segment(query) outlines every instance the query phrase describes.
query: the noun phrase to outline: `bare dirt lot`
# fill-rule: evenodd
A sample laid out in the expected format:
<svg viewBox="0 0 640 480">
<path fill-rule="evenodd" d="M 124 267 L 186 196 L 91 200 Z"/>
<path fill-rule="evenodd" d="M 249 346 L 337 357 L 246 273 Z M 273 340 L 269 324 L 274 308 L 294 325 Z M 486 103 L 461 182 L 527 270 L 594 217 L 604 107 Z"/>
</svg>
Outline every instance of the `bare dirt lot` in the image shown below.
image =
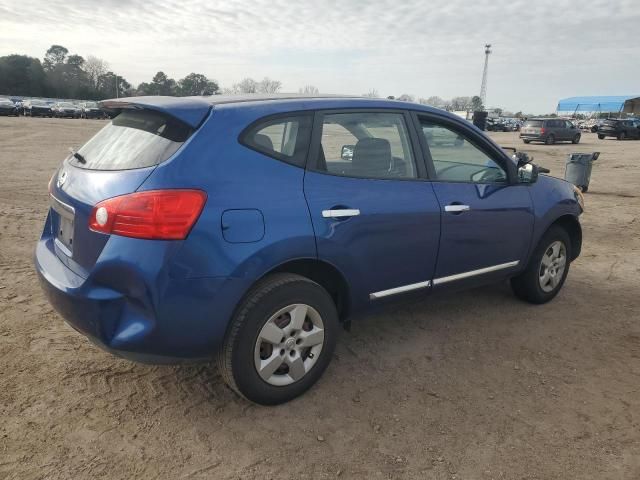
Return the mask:
<svg viewBox="0 0 640 480">
<path fill-rule="evenodd" d="M 65 324 L 49 306 L 39 288 L 31 257 L 48 208 L 47 181 L 70 147 L 82 144 L 102 125 L 102 121 L 0 118 L 0 479 L 270 479 L 339 478 L 378 479 L 639 479 L 640 471 L 640 141 L 598 140 L 594 134 L 584 134 L 581 145 L 521 145 L 515 133 L 492 134 L 504 145 L 522 147 L 557 176 L 563 176 L 565 154 L 574 151 L 602 151 L 595 166 L 583 221 L 584 243 L 582 255 L 573 265 L 563 292 L 549 305 L 532 306 L 514 299 L 507 283 L 390 308 L 355 323 L 352 333 L 343 333 L 333 362 L 317 386 L 301 398 L 283 406 L 268 408 L 251 405 L 226 389 L 212 365 L 154 367 L 130 363 L 102 352 Z"/>
</svg>

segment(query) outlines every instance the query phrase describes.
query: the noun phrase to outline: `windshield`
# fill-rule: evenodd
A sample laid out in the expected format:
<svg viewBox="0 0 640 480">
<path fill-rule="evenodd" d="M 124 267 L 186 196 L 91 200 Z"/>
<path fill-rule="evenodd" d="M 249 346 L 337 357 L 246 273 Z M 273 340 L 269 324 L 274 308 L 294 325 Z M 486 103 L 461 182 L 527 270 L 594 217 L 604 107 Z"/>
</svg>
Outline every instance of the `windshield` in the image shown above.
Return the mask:
<svg viewBox="0 0 640 480">
<path fill-rule="evenodd" d="M 96 170 L 120 170 L 141 168 L 156 165 L 168 159 L 177 151 L 193 132 L 189 126 L 169 116 L 156 112 L 144 110 L 125 110 L 117 116 L 82 147 L 78 152 L 85 161 L 84 164 L 75 157 L 71 157 L 69 161 L 72 165 L 82 168 Z"/>
<path fill-rule="evenodd" d="M 529 120 L 523 125 L 526 127 L 532 127 L 539 128 L 543 126 L 543 120 Z"/>
</svg>

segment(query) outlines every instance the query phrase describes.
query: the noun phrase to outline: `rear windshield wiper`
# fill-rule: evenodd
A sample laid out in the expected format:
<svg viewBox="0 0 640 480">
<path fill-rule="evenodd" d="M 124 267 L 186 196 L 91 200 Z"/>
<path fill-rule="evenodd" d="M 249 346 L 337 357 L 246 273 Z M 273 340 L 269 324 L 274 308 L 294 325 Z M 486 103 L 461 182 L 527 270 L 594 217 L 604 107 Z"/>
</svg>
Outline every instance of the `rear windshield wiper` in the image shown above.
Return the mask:
<svg viewBox="0 0 640 480">
<path fill-rule="evenodd" d="M 86 159 L 80 154 L 73 149 L 74 148 L 69 148 L 69 150 L 73 157 L 77 159 L 80 163 L 84 164 L 86 163 Z"/>
</svg>

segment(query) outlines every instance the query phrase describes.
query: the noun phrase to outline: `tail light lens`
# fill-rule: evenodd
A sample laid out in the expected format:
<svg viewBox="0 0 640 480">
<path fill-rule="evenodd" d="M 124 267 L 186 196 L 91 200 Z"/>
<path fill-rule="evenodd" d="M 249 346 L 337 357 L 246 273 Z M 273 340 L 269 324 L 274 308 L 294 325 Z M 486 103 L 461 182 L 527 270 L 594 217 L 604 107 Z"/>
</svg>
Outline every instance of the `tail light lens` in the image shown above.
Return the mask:
<svg viewBox="0 0 640 480">
<path fill-rule="evenodd" d="M 89 228 L 97 232 L 136 238 L 147 239 L 178 240 L 186 238 L 199 216 L 204 206 L 207 196 L 202 190 L 154 190 L 152 191 L 138 192 L 108 199 L 99 203 L 93 208 L 89 221 Z"/>
<path fill-rule="evenodd" d="M 544 134 L 545 132 L 545 128 L 543 127 L 541 128 L 540 129 L 540 134 Z"/>
</svg>

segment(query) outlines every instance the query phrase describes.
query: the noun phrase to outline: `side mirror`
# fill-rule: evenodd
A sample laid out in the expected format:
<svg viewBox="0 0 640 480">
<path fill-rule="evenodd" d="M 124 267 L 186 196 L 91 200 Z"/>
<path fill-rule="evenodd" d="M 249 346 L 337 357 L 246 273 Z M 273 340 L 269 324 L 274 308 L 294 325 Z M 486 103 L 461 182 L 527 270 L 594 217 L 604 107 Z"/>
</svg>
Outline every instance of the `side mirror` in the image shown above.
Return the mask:
<svg viewBox="0 0 640 480">
<path fill-rule="evenodd" d="M 518 167 L 518 183 L 534 183 L 538 180 L 539 171 L 538 167 L 534 164 L 528 163 Z"/>
<path fill-rule="evenodd" d="M 343 145 L 341 151 L 341 159 L 345 161 L 352 161 L 353 157 L 353 153 L 355 148 L 355 145 Z"/>
</svg>

